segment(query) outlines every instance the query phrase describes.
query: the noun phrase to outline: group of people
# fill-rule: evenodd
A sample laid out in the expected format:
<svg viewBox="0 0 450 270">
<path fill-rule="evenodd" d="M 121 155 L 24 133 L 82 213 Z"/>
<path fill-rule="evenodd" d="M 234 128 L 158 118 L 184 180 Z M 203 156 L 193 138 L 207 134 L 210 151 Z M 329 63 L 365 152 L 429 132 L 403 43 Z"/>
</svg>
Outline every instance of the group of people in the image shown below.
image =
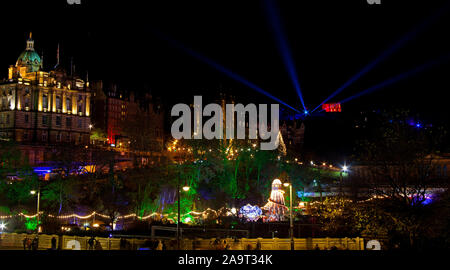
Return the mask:
<svg viewBox="0 0 450 270">
<path fill-rule="evenodd" d="M 103 249 L 100 242 L 96 239 L 95 240 L 95 236 L 92 236 L 88 241 L 88 249 L 91 250 L 103 250 Z"/>
<path fill-rule="evenodd" d="M 37 235 L 33 238 L 27 235 L 23 240 L 23 246 L 24 250 L 38 250 L 39 244 L 39 238 Z M 160 240 L 158 241 L 148 241 L 145 246 L 153 250 L 162 250 L 166 249 L 165 243 Z M 93 236 L 87 241 L 88 245 L 88 250 L 103 250 L 101 243 Z M 132 248 L 130 243 L 125 239 L 121 239 L 120 244 L 120 249 L 128 250 Z M 51 240 L 51 248 L 48 250 L 57 250 L 57 240 L 54 236 Z"/>
<path fill-rule="evenodd" d="M 23 240 L 23 246 L 24 250 L 38 250 L 39 246 L 39 238 L 37 234 L 32 240 L 29 236 L 26 236 Z M 48 250 L 57 250 L 57 239 L 54 237 L 52 237 L 51 242 L 51 248 Z"/>
<path fill-rule="evenodd" d="M 219 250 L 229 250 L 231 245 L 227 244 L 226 240 L 221 240 L 219 236 L 218 238 L 217 238 L 210 242 L 210 245 L 214 248 L 212 249 Z"/>
<path fill-rule="evenodd" d="M 38 250 L 39 240 L 38 236 L 36 236 L 32 239 L 27 236 L 23 239 L 23 246 L 24 250 Z"/>
</svg>

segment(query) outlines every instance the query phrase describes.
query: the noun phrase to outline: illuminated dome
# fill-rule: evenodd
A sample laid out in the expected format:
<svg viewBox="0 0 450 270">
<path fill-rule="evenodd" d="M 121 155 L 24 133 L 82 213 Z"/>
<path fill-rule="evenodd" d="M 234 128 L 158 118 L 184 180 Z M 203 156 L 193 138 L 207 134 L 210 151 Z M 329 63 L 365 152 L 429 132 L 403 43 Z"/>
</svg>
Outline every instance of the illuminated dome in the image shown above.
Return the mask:
<svg viewBox="0 0 450 270">
<path fill-rule="evenodd" d="M 282 184 L 280 180 L 279 179 L 275 179 L 272 183 L 272 187 L 281 187 Z"/>
<path fill-rule="evenodd" d="M 16 67 L 19 66 L 27 66 L 27 72 L 34 72 L 39 70 L 42 62 L 40 56 L 35 52 L 34 47 L 34 41 L 33 41 L 31 33 L 30 32 L 30 36 L 27 41 L 27 45 L 26 50 L 22 52 L 18 58 L 16 63 Z"/>
<path fill-rule="evenodd" d="M 31 51 L 27 50 L 23 52 L 22 52 L 19 57 L 16 63 L 16 65 L 22 65 L 33 64 L 40 65 L 41 61 L 41 59 L 39 55 L 34 51 Z"/>
</svg>

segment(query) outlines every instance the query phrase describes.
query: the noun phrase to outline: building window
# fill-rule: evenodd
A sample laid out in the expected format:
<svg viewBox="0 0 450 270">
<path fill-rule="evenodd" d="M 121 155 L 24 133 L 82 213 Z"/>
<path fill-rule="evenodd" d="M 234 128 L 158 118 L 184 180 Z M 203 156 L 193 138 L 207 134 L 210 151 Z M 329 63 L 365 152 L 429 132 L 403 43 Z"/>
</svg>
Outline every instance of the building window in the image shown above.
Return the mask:
<svg viewBox="0 0 450 270">
<path fill-rule="evenodd" d="M 61 116 L 56 116 L 56 126 L 61 126 L 61 121 L 62 123 L 61 119 Z"/>
<path fill-rule="evenodd" d="M 48 96 L 47 95 L 43 95 L 43 108 L 46 109 L 48 108 Z"/>
<path fill-rule="evenodd" d="M 44 132 L 42 134 L 42 141 L 47 141 L 47 134 L 48 133 Z"/>
<path fill-rule="evenodd" d="M 56 105 L 56 109 L 60 111 L 62 108 L 62 104 L 60 96 L 56 96 L 56 101 L 55 99 Z"/>
<path fill-rule="evenodd" d="M 69 116 L 67 119 L 66 117 L 66 126 L 67 128 L 71 128 L 72 124 L 72 120 Z"/>
<path fill-rule="evenodd" d="M 29 123 L 29 116 L 27 113 L 25 116 L 25 120 L 24 118 L 25 122 L 25 123 Z"/>
<path fill-rule="evenodd" d="M 6 116 L 6 124 L 9 124 L 10 122 L 10 116 L 8 113 Z"/>
<path fill-rule="evenodd" d="M 49 116 L 46 115 L 42 116 L 42 124 L 43 126 L 47 126 L 48 124 L 48 117 Z"/>
<path fill-rule="evenodd" d="M 82 128 L 82 120 L 80 119 L 78 119 L 78 128 Z"/>
<path fill-rule="evenodd" d="M 71 100 L 72 99 L 68 98 L 66 100 L 66 108 L 68 112 L 71 112 L 72 108 L 71 104 Z"/>
<path fill-rule="evenodd" d="M 69 132 L 66 137 L 66 141 L 69 142 L 71 141 L 71 136 Z"/>
<path fill-rule="evenodd" d="M 28 140 L 28 132 L 24 132 L 23 136 L 23 140 L 25 141 Z"/>
<path fill-rule="evenodd" d="M 62 136 L 62 134 L 61 133 L 57 133 L 56 136 L 56 140 L 57 142 L 61 142 Z"/>
</svg>

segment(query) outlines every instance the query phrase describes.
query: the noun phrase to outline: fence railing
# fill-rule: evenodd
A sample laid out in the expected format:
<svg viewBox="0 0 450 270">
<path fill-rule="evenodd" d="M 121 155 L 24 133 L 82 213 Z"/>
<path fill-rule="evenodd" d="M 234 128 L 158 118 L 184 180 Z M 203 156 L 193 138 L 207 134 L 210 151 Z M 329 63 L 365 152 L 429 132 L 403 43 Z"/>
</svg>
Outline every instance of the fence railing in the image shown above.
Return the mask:
<svg viewBox="0 0 450 270">
<path fill-rule="evenodd" d="M 199 238 L 195 239 L 183 239 L 180 247 L 184 250 L 200 250 L 223 249 L 227 246 L 227 249 L 234 250 L 254 250 L 258 249 L 265 250 L 290 250 L 291 239 L 281 238 L 266 239 L 262 238 L 251 239 L 247 238 L 223 238 L 218 241 L 215 239 L 204 239 Z M 365 250 L 364 238 L 355 237 L 357 238 L 294 238 L 294 246 L 295 250 L 312 250 L 316 249 L 325 250 L 335 248 L 342 250 Z M 77 249 L 80 250 L 89 250 L 89 237 L 63 235 L 54 235 L 38 234 L 39 244 L 38 249 L 50 249 L 52 238 L 56 239 L 56 244 L 57 248 L 65 250 Z M 2 233 L 0 236 L 0 248 L 5 249 L 24 249 L 24 239 L 27 237 L 33 239 L 36 235 L 30 234 Z M 112 250 L 117 250 L 121 249 L 120 238 L 108 238 L 96 237 L 97 243 L 93 249 Z M 147 239 L 126 238 L 127 244 L 126 249 L 136 250 L 145 246 Z"/>
</svg>

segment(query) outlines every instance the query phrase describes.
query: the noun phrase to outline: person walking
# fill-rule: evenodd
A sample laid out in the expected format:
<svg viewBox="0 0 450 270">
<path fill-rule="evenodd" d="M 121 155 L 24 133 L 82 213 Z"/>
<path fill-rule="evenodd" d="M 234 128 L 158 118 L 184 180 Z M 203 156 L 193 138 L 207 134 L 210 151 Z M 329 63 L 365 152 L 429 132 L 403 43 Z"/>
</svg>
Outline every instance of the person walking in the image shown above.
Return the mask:
<svg viewBox="0 0 450 270">
<path fill-rule="evenodd" d="M 56 245 L 57 247 L 57 239 L 54 237 L 52 237 L 51 242 L 51 250 L 55 250 L 57 249 Z"/>
<path fill-rule="evenodd" d="M 103 250 L 102 246 L 100 242 L 101 241 L 95 240 L 95 250 Z"/>
<path fill-rule="evenodd" d="M 156 250 L 163 250 L 163 245 L 161 240 L 158 240 L 158 244 L 157 245 Z"/>
<path fill-rule="evenodd" d="M 31 244 L 32 246 L 32 250 L 38 250 L 38 242 L 39 240 L 37 235 L 33 240 Z"/>
<path fill-rule="evenodd" d="M 89 250 L 94 250 L 94 247 L 95 237 L 93 236 L 88 240 Z"/>
<path fill-rule="evenodd" d="M 262 246 L 260 240 L 257 240 L 256 246 L 256 250 L 261 250 Z"/>
<path fill-rule="evenodd" d="M 28 246 L 28 240 L 29 240 L 27 236 L 25 236 L 25 238 L 23 240 L 23 246 L 24 250 L 26 250 Z"/>
</svg>

